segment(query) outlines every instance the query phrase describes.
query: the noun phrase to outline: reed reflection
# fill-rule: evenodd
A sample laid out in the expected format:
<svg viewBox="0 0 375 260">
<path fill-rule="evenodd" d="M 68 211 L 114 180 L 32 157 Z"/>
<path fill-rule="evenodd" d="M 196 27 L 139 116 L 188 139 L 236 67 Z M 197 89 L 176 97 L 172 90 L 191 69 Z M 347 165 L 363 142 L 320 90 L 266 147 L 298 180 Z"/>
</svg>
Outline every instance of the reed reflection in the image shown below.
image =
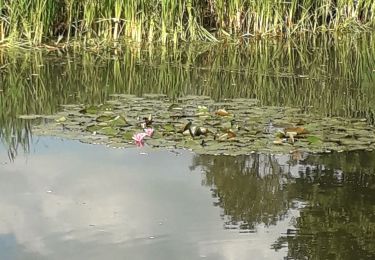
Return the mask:
<svg viewBox="0 0 375 260">
<path fill-rule="evenodd" d="M 97 104 L 109 99 L 112 93 L 124 93 L 141 95 L 145 93 L 163 93 L 172 98 L 185 95 L 207 95 L 217 100 L 234 97 L 255 98 L 259 99 L 261 105 L 300 107 L 324 116 L 337 116 L 366 118 L 370 123 L 374 123 L 375 93 L 374 89 L 375 39 L 368 34 L 360 37 L 312 38 L 295 41 L 255 41 L 241 47 L 229 45 L 198 45 L 182 46 L 178 49 L 167 49 L 155 46 L 141 47 L 125 46 L 120 50 L 73 52 L 52 52 L 48 53 L 35 51 L 13 52 L 0 52 L 0 134 L 2 142 L 9 143 L 9 135 L 18 136 L 30 128 L 27 122 L 17 119 L 18 114 L 48 114 L 58 112 L 60 104 L 73 103 Z"/>
</svg>

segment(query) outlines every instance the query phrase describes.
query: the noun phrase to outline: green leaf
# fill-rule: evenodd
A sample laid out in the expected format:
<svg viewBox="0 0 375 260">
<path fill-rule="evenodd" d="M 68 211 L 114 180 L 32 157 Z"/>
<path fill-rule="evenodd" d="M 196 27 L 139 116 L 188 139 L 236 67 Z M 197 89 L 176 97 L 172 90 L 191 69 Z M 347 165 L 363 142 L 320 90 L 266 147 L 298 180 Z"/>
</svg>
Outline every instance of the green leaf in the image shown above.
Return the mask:
<svg viewBox="0 0 375 260">
<path fill-rule="evenodd" d="M 112 127 L 104 127 L 100 129 L 97 132 L 100 134 L 111 136 L 114 136 L 118 134 L 119 132 L 120 131 Z"/>
<path fill-rule="evenodd" d="M 323 141 L 319 138 L 315 136 L 311 136 L 307 137 L 307 142 L 308 140 L 309 144 L 317 144 L 322 142 Z"/>
<path fill-rule="evenodd" d="M 167 124 L 163 125 L 163 130 L 166 132 L 174 132 L 175 130 L 174 126 L 171 124 Z"/>
<path fill-rule="evenodd" d="M 86 128 L 87 131 L 92 132 L 90 133 L 96 132 L 102 128 L 104 127 L 100 126 L 97 126 L 99 125 L 91 124 L 93 125 L 88 125 Z"/>
</svg>

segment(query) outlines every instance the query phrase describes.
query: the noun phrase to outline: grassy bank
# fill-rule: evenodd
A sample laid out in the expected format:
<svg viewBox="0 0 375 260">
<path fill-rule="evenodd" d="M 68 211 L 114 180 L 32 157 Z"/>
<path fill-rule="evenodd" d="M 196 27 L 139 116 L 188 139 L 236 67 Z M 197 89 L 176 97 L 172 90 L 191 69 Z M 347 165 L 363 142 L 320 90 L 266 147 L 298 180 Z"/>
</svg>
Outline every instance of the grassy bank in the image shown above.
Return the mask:
<svg viewBox="0 0 375 260">
<path fill-rule="evenodd" d="M 98 41 L 114 41 L 126 39 L 138 42 L 160 42 L 164 44 L 171 42 L 204 40 L 205 41 L 216 41 L 224 39 L 232 39 L 236 40 L 248 37 L 260 37 L 271 36 L 288 37 L 301 34 L 313 34 L 321 32 L 354 31 L 370 29 L 375 26 L 375 0 L 307 0 L 303 1 L 265 0 L 261 1 L 249 0 L 143 0 L 135 1 L 107 0 L 0 0 L 0 41 L 2 45 L 20 43 L 34 45 L 53 41 L 70 42 L 77 40 L 84 43 L 88 43 L 94 39 Z"/>
</svg>

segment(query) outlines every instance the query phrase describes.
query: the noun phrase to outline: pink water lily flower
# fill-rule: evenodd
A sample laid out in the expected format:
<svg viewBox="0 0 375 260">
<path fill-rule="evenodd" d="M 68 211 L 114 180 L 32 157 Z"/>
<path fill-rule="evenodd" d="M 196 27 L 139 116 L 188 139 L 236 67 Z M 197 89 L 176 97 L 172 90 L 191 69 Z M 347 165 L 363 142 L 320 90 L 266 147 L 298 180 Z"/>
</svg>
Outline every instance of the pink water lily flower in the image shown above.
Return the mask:
<svg viewBox="0 0 375 260">
<path fill-rule="evenodd" d="M 152 128 L 145 128 L 144 130 L 146 135 L 150 137 L 152 137 L 153 133 L 154 133 L 154 129 Z"/>
<path fill-rule="evenodd" d="M 145 133 L 136 133 L 138 134 L 134 134 L 132 138 L 135 142 L 136 145 L 139 146 L 143 146 L 143 139 L 148 135 Z"/>
</svg>

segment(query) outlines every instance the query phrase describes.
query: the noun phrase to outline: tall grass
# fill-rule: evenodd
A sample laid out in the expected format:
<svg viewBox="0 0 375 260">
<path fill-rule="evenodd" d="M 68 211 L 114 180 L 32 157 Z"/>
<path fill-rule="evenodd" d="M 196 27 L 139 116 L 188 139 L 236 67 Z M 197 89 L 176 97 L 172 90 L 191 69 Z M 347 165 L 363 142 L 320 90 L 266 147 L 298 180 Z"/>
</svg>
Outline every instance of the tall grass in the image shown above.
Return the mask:
<svg viewBox="0 0 375 260">
<path fill-rule="evenodd" d="M 0 0 L 0 39 L 2 43 L 21 42 L 36 45 L 63 37 L 65 42 L 76 40 L 86 43 L 94 39 L 98 41 L 121 41 L 125 39 L 138 42 L 160 42 L 164 44 L 168 42 L 193 41 L 201 40 L 214 41 L 230 38 L 235 40 L 253 36 L 259 37 L 274 36 L 288 37 L 292 35 L 307 34 L 313 34 L 321 32 L 348 31 L 352 32 L 359 30 L 373 28 L 375 24 L 375 0 L 289 0 L 264 0 L 260 1 L 250 0 L 142 0 L 136 1 L 108 0 Z"/>
</svg>

